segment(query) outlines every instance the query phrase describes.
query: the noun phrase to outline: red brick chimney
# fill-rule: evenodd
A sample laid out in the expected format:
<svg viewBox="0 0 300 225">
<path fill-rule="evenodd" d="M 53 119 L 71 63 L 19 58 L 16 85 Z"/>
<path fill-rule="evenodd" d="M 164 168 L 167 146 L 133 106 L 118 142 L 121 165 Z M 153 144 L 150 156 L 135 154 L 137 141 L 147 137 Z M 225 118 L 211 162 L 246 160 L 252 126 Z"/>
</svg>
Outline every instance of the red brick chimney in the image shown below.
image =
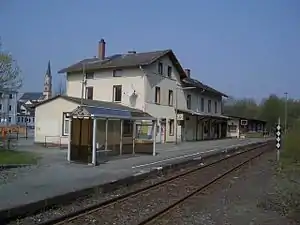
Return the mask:
<svg viewBox="0 0 300 225">
<path fill-rule="evenodd" d="M 106 59 L 105 58 L 105 47 L 106 43 L 105 43 L 104 39 L 101 39 L 98 46 L 98 58 L 102 60 Z"/>
<path fill-rule="evenodd" d="M 185 69 L 185 72 L 188 78 L 189 77 L 190 79 L 190 71 L 192 70 L 188 69 Z"/>
</svg>

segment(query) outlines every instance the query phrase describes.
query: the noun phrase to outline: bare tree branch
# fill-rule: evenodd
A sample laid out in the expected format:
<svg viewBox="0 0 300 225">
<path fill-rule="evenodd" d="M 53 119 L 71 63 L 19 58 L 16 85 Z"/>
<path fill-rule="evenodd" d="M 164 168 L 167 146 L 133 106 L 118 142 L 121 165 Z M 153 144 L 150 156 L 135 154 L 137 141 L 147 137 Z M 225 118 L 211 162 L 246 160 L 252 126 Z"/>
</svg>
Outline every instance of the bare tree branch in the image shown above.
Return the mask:
<svg viewBox="0 0 300 225">
<path fill-rule="evenodd" d="M 2 50 L 1 41 L 0 44 L 0 89 L 3 90 L 17 91 L 22 85 L 22 78 L 20 72 L 21 72 L 19 67 L 17 64 L 16 60 L 13 59 L 12 55 Z"/>
</svg>

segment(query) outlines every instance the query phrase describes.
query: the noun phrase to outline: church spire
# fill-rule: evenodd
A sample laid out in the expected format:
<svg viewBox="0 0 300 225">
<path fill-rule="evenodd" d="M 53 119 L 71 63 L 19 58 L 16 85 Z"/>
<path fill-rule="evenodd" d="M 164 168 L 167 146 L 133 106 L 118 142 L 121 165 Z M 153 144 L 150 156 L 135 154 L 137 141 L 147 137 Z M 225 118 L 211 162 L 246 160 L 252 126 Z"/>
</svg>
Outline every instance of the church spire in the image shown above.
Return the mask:
<svg viewBox="0 0 300 225">
<path fill-rule="evenodd" d="M 46 100 L 52 97 L 52 83 L 51 66 L 50 61 L 49 59 L 48 64 L 44 80 L 44 89 L 43 93 L 44 97 L 44 100 Z"/>
<path fill-rule="evenodd" d="M 46 70 L 46 75 L 47 75 L 51 77 L 51 70 L 50 59 L 48 62 L 47 72 Z"/>
</svg>

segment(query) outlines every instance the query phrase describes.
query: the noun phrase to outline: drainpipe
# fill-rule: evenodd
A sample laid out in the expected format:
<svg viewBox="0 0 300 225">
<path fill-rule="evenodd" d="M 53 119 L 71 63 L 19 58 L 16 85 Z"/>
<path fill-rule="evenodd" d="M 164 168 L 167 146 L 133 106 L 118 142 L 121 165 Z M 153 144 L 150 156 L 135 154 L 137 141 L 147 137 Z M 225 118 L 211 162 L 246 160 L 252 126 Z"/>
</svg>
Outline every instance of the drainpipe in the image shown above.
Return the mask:
<svg viewBox="0 0 300 225">
<path fill-rule="evenodd" d="M 139 68 L 142 72 L 144 75 L 144 86 L 145 88 L 146 86 L 146 78 L 147 74 L 146 71 L 141 67 L 143 66 L 139 66 Z M 144 104 L 143 111 L 146 111 L 146 103 L 145 105 L 146 101 L 146 92 L 144 87 L 144 93 L 143 92 L 144 96 Z"/>
</svg>

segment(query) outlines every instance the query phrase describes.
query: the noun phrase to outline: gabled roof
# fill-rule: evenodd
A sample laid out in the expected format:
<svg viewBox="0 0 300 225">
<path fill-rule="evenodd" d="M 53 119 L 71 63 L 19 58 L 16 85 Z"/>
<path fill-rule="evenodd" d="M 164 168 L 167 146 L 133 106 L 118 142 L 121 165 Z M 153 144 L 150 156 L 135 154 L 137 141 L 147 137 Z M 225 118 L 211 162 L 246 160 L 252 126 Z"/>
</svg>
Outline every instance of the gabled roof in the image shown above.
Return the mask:
<svg viewBox="0 0 300 225">
<path fill-rule="evenodd" d="M 38 100 L 42 98 L 43 97 L 43 93 L 41 92 L 25 92 L 19 100 L 23 101 L 32 100 L 30 101 L 34 100 Z"/>
<path fill-rule="evenodd" d="M 182 81 L 184 85 L 196 87 L 212 93 L 226 97 L 228 97 L 227 95 L 207 85 L 206 85 L 199 81 L 195 79 L 191 78 L 184 78 Z"/>
<path fill-rule="evenodd" d="M 147 113 L 143 112 L 142 110 L 136 109 L 122 105 L 117 103 L 111 102 L 102 101 L 86 99 L 83 99 L 83 107 L 87 110 L 92 114 L 98 113 L 100 107 L 103 113 L 103 109 L 108 109 L 125 111 L 130 112 L 132 116 L 137 117 L 144 117 L 151 118 L 151 116 Z M 81 99 L 79 98 L 62 95 L 57 95 L 57 96 L 36 104 L 34 107 L 37 107 L 44 104 L 54 100 L 58 98 L 62 98 L 66 100 L 77 104 L 80 105 L 81 101 Z"/>
<path fill-rule="evenodd" d="M 82 60 L 68 67 L 57 72 L 60 73 L 64 73 L 81 72 L 83 69 L 83 64 L 86 71 L 92 71 L 104 69 L 110 69 L 125 68 L 132 67 L 145 66 L 150 65 L 164 56 L 168 55 L 176 68 L 179 72 L 181 78 L 187 77 L 185 71 L 184 71 L 175 55 L 171 49 L 155 51 L 150 52 L 132 53 L 122 54 L 118 54 L 107 57 L 103 60 L 101 60 L 98 58 L 91 58 Z"/>
</svg>

